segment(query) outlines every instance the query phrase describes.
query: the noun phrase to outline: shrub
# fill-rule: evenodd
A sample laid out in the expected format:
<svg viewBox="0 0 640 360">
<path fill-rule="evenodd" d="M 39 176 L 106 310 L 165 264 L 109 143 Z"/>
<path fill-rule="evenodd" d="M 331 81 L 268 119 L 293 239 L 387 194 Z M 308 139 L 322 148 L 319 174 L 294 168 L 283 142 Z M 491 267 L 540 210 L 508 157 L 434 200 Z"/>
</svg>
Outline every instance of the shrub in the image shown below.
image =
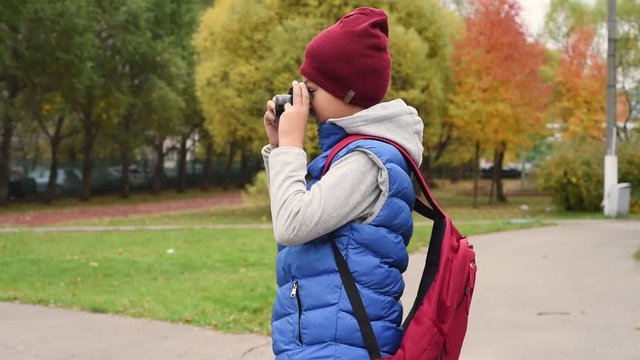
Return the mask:
<svg viewBox="0 0 640 360">
<path fill-rule="evenodd" d="M 557 205 L 569 211 L 599 211 L 603 197 L 604 165 L 604 144 L 597 142 L 568 142 L 559 144 L 547 159 L 540 164 L 534 172 L 534 178 L 540 189 L 552 191 L 554 199 Z M 631 182 L 633 192 L 631 208 L 631 212 L 640 212 L 640 150 L 640 144 L 632 142 L 618 143 L 619 182 Z"/>
<path fill-rule="evenodd" d="M 631 201 L 630 212 L 635 213 L 640 213 L 640 142 L 626 142 L 624 143 L 619 143 L 617 151 L 619 159 L 619 182 L 626 182 L 631 183 L 632 196 Z"/>
<path fill-rule="evenodd" d="M 252 184 L 247 187 L 243 195 L 246 204 L 251 207 L 256 208 L 264 208 L 268 211 L 270 216 L 270 205 L 268 185 L 268 180 L 266 171 L 259 171 L 256 175 Z"/>
<path fill-rule="evenodd" d="M 554 200 L 557 205 L 569 211 L 575 210 L 594 211 L 599 209 L 603 194 L 603 160 L 602 156 L 603 146 L 595 147 L 593 143 L 560 143 L 547 159 L 538 166 L 534 172 L 534 178 L 540 189 L 552 191 Z"/>
</svg>

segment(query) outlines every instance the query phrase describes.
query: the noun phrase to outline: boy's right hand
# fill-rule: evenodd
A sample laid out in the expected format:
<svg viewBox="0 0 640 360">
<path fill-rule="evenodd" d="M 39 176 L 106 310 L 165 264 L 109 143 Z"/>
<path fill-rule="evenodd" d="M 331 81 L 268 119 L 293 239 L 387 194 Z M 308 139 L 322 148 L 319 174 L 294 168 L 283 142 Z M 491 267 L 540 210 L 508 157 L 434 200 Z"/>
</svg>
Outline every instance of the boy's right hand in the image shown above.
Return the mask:
<svg viewBox="0 0 640 360">
<path fill-rule="evenodd" d="M 264 125 L 266 133 L 268 137 L 271 149 L 275 149 L 279 146 L 278 131 L 278 123 L 275 114 L 275 104 L 273 100 L 269 100 L 267 103 L 267 110 L 264 115 Z"/>
</svg>

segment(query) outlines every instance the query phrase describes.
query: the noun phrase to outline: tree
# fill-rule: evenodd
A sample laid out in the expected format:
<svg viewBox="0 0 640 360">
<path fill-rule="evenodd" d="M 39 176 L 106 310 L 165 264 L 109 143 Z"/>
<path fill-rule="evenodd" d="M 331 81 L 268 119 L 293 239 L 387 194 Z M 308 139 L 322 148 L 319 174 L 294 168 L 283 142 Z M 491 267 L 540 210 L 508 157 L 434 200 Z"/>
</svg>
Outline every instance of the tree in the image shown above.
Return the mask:
<svg viewBox="0 0 640 360">
<path fill-rule="evenodd" d="M 548 89 L 541 76 L 540 71 L 545 59 L 544 49 L 539 43 L 529 40 L 527 32 L 518 21 L 520 8 L 514 0 L 478 0 L 473 3 L 473 11 L 466 20 L 464 34 L 455 46 L 453 68 L 455 89 L 451 97 L 449 124 L 453 127 L 455 135 L 475 148 L 475 166 L 477 167 L 483 149 L 493 150 L 494 174 L 492 185 L 492 195 L 494 184 L 498 201 L 506 201 L 501 179 L 501 170 L 507 149 L 514 152 L 532 145 L 533 135 L 544 131 L 544 107 L 547 102 Z M 474 190 L 474 206 L 477 206 L 477 168 Z"/>
<path fill-rule="evenodd" d="M 606 63 L 593 48 L 594 33 L 591 29 L 578 29 L 571 35 L 566 47 L 562 50 L 562 56 L 556 74 L 556 97 L 553 108 L 554 118 L 560 120 L 562 135 L 567 138 L 590 138 L 594 140 L 601 140 L 604 135 L 605 104 L 606 70 Z"/>
<path fill-rule="evenodd" d="M 626 103 L 622 106 L 635 107 L 640 107 L 640 98 L 634 98 L 628 94 L 632 91 L 640 92 L 640 1 L 636 0 L 619 0 L 617 5 L 618 9 L 617 27 L 618 37 L 616 46 L 617 52 L 617 67 L 622 89 L 621 95 Z M 631 120 L 632 112 L 628 111 L 625 118 L 621 119 L 623 123 L 622 127 L 618 129 L 618 135 L 621 140 L 627 140 L 631 138 L 628 125 Z M 600 0 L 598 3 L 598 8 L 605 8 L 605 1 Z M 603 17 L 603 22 L 606 15 L 606 11 Z"/>
<path fill-rule="evenodd" d="M 162 43 L 155 43 L 150 26 L 151 9 L 148 1 L 129 2 L 123 1 L 119 3 L 122 20 L 117 33 L 119 37 L 115 40 L 119 45 L 119 60 L 118 73 L 125 85 L 128 101 L 124 112 L 118 120 L 115 134 L 119 147 L 122 177 L 120 195 L 125 198 L 129 197 L 131 192 L 130 171 L 133 149 L 142 144 L 145 137 L 145 130 L 149 123 L 165 120 L 146 112 L 156 105 L 165 105 L 174 112 L 173 103 L 178 100 L 174 94 L 166 92 L 167 88 L 163 82 L 157 78 L 158 68 L 163 69 L 159 54 L 156 50 Z"/>
<path fill-rule="evenodd" d="M 0 201 L 6 200 L 6 180 L 10 159 L 11 141 L 15 124 L 20 117 L 33 119 L 47 137 L 51 150 L 51 175 L 47 199 L 51 198 L 55 190 L 59 146 L 63 140 L 76 133 L 81 134 L 83 184 L 81 198 L 89 200 L 95 145 L 102 135 L 110 138 L 119 148 L 123 165 L 123 195 L 128 196 L 130 186 L 128 173 L 133 152 L 147 138 L 179 134 L 201 119 L 197 107 L 186 108 L 187 101 L 194 103 L 193 71 L 195 52 L 191 39 L 197 24 L 197 13 L 210 1 L 198 0 L 171 2 L 155 0 L 116 0 L 73 2 L 7 1 L 2 3 L 0 9 L 0 76 L 2 132 L 0 159 Z"/>
<path fill-rule="evenodd" d="M 119 60 L 122 53 L 118 43 L 119 37 L 118 31 L 122 29 L 122 22 L 121 9 L 116 1 L 95 1 L 93 10 L 90 19 L 95 22 L 94 34 L 96 41 L 96 49 L 92 52 L 91 65 L 91 75 L 83 91 L 83 95 L 76 104 L 75 112 L 77 113 L 82 136 L 81 148 L 82 160 L 82 186 L 79 199 L 86 201 L 90 199 L 91 193 L 95 146 L 100 134 L 106 129 L 113 126 L 118 118 L 122 116 L 127 100 L 126 88 L 121 76 L 116 76 L 120 71 L 121 64 Z"/>
<path fill-rule="evenodd" d="M 306 44 L 320 31 L 359 5 L 359 1 L 303 1 L 293 0 L 281 1 L 269 0 L 262 2 L 220 0 L 203 15 L 195 41 L 198 52 L 196 75 L 197 91 L 207 126 L 214 138 L 214 143 L 226 149 L 228 169 L 237 153 L 257 154 L 265 139 L 261 121 L 266 101 L 275 94 L 286 92 L 291 81 L 299 77 L 298 69 L 301 63 Z M 394 60 L 391 86 L 387 98 L 402 97 L 419 111 L 424 120 L 429 136 L 425 136 L 426 153 L 427 159 L 436 158 L 446 145 L 448 128 L 443 124 L 450 74 L 449 66 L 453 39 L 457 26 L 456 16 L 435 1 L 401 0 L 371 1 L 367 5 L 386 9 L 390 19 L 391 54 Z M 317 144 L 307 144 L 308 154 L 317 153 Z"/>
<path fill-rule="evenodd" d="M 161 0 L 155 0 L 152 4 L 153 12 L 152 27 L 155 40 L 165 43 L 164 50 L 160 49 L 160 53 L 170 53 L 165 62 L 168 67 L 159 77 L 168 87 L 167 91 L 174 94 L 179 103 L 175 103 L 173 107 L 175 114 L 167 109 L 159 108 L 154 112 L 151 108 L 151 113 L 164 117 L 158 121 L 154 121 L 150 133 L 154 137 L 156 149 L 162 151 L 162 144 L 168 135 L 177 135 L 179 140 L 178 153 L 178 175 L 177 192 L 183 192 L 186 187 L 186 165 L 187 141 L 198 127 L 202 124 L 201 112 L 195 95 L 194 72 L 196 52 L 193 43 L 192 38 L 198 24 L 197 19 L 199 8 L 198 2 L 193 0 L 174 3 Z M 157 192 L 159 182 L 156 180 L 162 176 L 164 161 L 160 161 L 164 155 L 158 151 L 154 188 Z"/>
<path fill-rule="evenodd" d="M 122 171 L 122 181 L 121 196 L 129 197 L 131 189 L 129 174 L 134 149 L 143 144 L 146 139 L 162 137 L 173 128 L 173 123 L 179 120 L 185 103 L 178 92 L 186 80 L 186 66 L 176 39 L 184 39 L 186 34 L 190 34 L 187 24 L 191 21 L 187 16 L 194 7 L 192 1 L 178 3 L 152 0 L 125 1 L 113 0 L 109 4 L 114 10 L 114 17 L 110 27 L 110 33 L 113 58 L 117 60 L 116 70 L 111 77 L 119 85 L 121 97 L 126 99 L 124 109 L 118 119 L 112 137 L 118 142 Z M 195 20 L 195 14 L 190 17 Z"/>
<path fill-rule="evenodd" d="M 194 139 L 194 135 L 201 129 L 203 128 L 204 120 L 195 92 L 195 85 L 194 81 L 189 81 L 185 91 L 186 109 L 183 116 L 183 122 L 180 131 L 180 144 L 178 156 L 178 181 L 176 191 L 179 193 L 185 192 L 187 185 L 187 154 L 190 149 L 188 147 L 188 141 Z M 194 80 L 193 76 L 189 76 L 189 80 Z M 196 146 L 195 142 L 190 145 L 192 146 Z"/>
<path fill-rule="evenodd" d="M 6 0 L 0 3 L 0 117 L 0 205 L 8 205 L 8 188 L 11 160 L 11 145 L 15 127 L 22 117 L 17 105 L 16 100 L 22 91 L 26 88 L 25 67 L 27 57 L 35 55 L 26 51 L 25 39 L 22 35 L 30 12 L 33 6 L 33 1 Z"/>
<path fill-rule="evenodd" d="M 587 37 L 592 37 L 589 51 L 592 57 L 597 54 L 604 59 L 604 53 L 595 45 L 602 43 L 606 36 L 607 0 L 598 0 L 594 3 L 581 0 L 552 0 L 546 17 L 544 34 L 546 39 L 557 47 L 567 50 L 571 46 L 578 46 L 575 42 L 585 42 Z M 636 0 L 618 0 L 617 5 L 617 69 L 618 83 L 622 91 L 618 94 L 625 99 L 620 104 L 626 106 L 635 106 L 633 97 L 629 96 L 629 90 L 638 89 L 640 82 L 640 3 Z M 628 124 L 631 120 L 631 112 L 625 119 L 621 119 L 623 125 L 618 127 L 618 136 L 620 140 L 629 139 Z M 601 58 L 598 62 L 602 62 Z"/>
<path fill-rule="evenodd" d="M 95 47 L 95 24 L 92 20 L 92 7 L 90 3 L 73 4 L 66 2 L 55 2 L 42 6 L 33 6 L 28 13 L 21 34 L 25 43 L 25 51 L 29 54 L 20 66 L 24 66 L 26 87 L 19 97 L 18 102 L 22 104 L 22 110 L 37 122 L 49 141 L 50 149 L 50 175 L 44 200 L 49 203 L 57 193 L 58 150 L 62 141 L 70 136 L 76 131 L 74 122 L 78 119 L 75 111 L 92 76 L 91 61 Z"/>
<path fill-rule="evenodd" d="M 574 31 L 581 29 L 588 28 L 595 29 L 606 17 L 606 7 L 596 6 L 590 2 L 579 0 L 551 0 L 549 10 L 546 15 L 542 36 L 553 48 L 562 48 L 566 47 Z"/>
</svg>

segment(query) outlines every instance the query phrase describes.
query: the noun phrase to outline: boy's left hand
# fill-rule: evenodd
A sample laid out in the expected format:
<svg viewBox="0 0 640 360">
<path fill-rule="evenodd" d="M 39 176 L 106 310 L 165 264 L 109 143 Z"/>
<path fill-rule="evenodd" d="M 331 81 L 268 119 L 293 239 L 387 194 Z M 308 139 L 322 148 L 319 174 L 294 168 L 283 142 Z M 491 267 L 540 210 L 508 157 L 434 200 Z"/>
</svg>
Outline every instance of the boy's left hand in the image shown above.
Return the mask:
<svg viewBox="0 0 640 360">
<path fill-rule="evenodd" d="M 306 127 L 309 116 L 309 109 L 310 105 L 309 94 L 306 84 L 294 80 L 292 84 L 293 92 L 293 105 L 286 103 L 284 113 L 280 116 L 278 134 L 279 132 L 279 146 L 291 146 L 303 149 L 306 135 Z"/>
</svg>

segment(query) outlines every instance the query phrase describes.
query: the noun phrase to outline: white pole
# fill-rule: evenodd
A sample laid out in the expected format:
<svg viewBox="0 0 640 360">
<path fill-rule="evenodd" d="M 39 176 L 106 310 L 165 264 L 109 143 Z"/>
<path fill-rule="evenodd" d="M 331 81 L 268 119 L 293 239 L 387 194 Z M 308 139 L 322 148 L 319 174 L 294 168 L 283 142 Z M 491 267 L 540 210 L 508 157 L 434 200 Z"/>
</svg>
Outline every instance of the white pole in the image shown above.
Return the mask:
<svg viewBox="0 0 640 360">
<path fill-rule="evenodd" d="M 607 88 L 606 92 L 607 104 L 606 110 L 607 118 L 607 126 L 606 151 L 604 165 L 604 196 L 603 201 L 605 216 L 616 216 L 618 212 L 617 186 L 618 180 L 618 165 L 616 153 L 616 48 L 617 27 L 616 20 L 616 0 L 608 0 L 608 39 L 607 62 Z"/>
</svg>

